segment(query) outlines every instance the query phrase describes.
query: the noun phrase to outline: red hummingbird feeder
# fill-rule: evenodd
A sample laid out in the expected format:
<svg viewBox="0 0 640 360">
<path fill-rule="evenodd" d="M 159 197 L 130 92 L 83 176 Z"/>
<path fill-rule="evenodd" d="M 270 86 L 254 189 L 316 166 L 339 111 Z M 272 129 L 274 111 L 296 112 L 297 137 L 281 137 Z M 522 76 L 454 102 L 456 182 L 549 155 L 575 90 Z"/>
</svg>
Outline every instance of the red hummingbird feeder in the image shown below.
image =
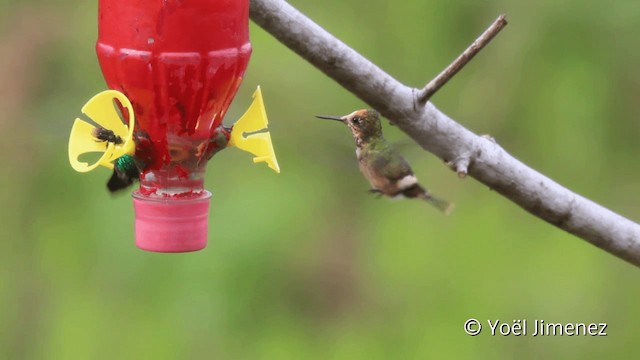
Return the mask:
<svg viewBox="0 0 640 360">
<path fill-rule="evenodd" d="M 140 188 L 133 192 L 135 215 L 135 234 L 137 246 L 145 250 L 161 252 L 181 252 L 198 250 L 207 246 L 208 214 L 211 193 L 204 188 L 205 168 L 210 157 L 223 147 L 234 145 L 255 155 L 254 162 L 265 161 L 275 170 L 280 172 L 268 132 L 246 135 L 266 128 L 267 120 L 259 87 L 254 96 L 254 101 L 247 113 L 230 129 L 222 126 L 222 120 L 240 85 L 252 51 L 248 28 L 249 0 L 99 0 L 98 37 L 96 48 L 100 65 L 111 95 L 96 96 L 82 110 L 97 126 L 77 118 L 70 139 L 69 154 L 72 165 L 77 171 L 88 171 L 100 164 L 112 169 L 120 156 L 134 155 L 139 172 Z M 84 152 L 103 152 L 101 159 L 91 166 L 77 160 Z M 96 137 L 95 127 L 112 131 L 113 137 Z M 131 140 L 126 150 L 127 136 L 133 137 L 134 149 Z M 120 123 L 113 125 L 115 115 L 119 115 Z"/>
</svg>

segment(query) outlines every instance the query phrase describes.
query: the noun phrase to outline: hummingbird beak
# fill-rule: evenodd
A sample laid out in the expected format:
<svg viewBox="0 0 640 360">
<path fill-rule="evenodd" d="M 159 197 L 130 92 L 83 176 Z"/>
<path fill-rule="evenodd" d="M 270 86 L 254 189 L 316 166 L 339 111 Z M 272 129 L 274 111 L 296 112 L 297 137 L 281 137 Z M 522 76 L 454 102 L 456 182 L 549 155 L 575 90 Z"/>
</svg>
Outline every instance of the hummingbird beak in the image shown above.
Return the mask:
<svg viewBox="0 0 640 360">
<path fill-rule="evenodd" d="M 317 115 L 316 117 L 320 119 L 324 119 L 333 120 L 337 121 L 344 122 L 344 118 L 343 117 L 333 116 L 323 116 Z"/>
</svg>

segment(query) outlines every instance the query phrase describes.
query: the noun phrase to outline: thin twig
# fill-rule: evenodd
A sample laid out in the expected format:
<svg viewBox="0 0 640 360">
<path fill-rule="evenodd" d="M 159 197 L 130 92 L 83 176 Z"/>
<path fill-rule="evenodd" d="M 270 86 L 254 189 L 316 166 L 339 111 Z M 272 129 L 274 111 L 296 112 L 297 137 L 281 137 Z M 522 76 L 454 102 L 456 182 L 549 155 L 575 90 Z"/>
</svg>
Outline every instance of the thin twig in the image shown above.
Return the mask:
<svg viewBox="0 0 640 360">
<path fill-rule="evenodd" d="M 459 71 L 482 49 L 507 25 L 507 22 L 504 14 L 498 17 L 468 48 L 438 75 L 427 84 L 420 92 L 418 96 L 418 100 L 421 106 L 425 104 L 431 97 L 455 75 Z"/>
</svg>

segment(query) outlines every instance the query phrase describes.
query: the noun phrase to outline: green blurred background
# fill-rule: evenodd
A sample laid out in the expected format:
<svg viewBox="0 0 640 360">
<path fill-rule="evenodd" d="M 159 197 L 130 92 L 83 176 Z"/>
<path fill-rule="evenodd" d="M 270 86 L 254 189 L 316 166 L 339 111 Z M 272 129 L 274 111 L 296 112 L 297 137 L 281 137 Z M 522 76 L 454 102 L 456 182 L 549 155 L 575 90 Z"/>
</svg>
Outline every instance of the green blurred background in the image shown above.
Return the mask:
<svg viewBox="0 0 640 360">
<path fill-rule="evenodd" d="M 638 269 L 532 216 L 472 179 L 460 180 L 438 160 L 414 144 L 402 147 L 420 179 L 434 192 L 457 203 L 457 210 L 447 219 L 422 202 L 380 200 L 367 194 L 368 185 L 357 170 L 350 133 L 338 124 L 314 121 L 313 114 L 342 114 L 367 106 L 251 23 L 254 52 L 243 84 L 226 118 L 227 124 L 242 115 L 257 84 L 262 86 L 282 173 L 278 176 L 262 164 L 254 167 L 248 154 L 233 150 L 222 152 L 209 163 L 206 186 L 213 192 L 208 248 L 198 253 L 166 255 L 143 252 L 134 247 L 132 202 L 129 194 L 109 195 L 104 186 L 110 174 L 104 169 L 81 175 L 68 166 L 67 133 L 85 101 L 105 87 L 95 55 L 97 1 L 0 0 L 0 162 L 4 175 L 1 180 L 0 303 L 0 359 L 275 359 L 638 358 Z M 401 81 L 413 86 L 422 86 L 461 51 L 501 13 L 506 13 L 511 24 L 432 100 L 442 110 L 476 133 L 489 133 L 512 154 L 562 184 L 630 218 L 638 220 L 640 107 L 636 104 L 640 93 L 640 4 L 635 0 L 418 1 L 294 0 L 292 4 Z M 463 332 L 463 322 L 471 317 L 483 320 L 543 319 L 548 322 L 608 322 L 608 337 L 491 337 L 486 332 L 472 338 Z M 409 142 L 404 134 L 384 121 L 387 138 L 402 143 Z"/>
</svg>

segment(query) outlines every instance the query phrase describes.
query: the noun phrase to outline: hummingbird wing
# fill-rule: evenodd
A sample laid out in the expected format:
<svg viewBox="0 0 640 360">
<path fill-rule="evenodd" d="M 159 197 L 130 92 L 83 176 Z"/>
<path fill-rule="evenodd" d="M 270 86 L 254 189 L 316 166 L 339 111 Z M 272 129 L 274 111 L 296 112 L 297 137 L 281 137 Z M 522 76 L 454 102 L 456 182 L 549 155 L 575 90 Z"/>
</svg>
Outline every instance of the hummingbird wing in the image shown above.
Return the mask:
<svg viewBox="0 0 640 360">
<path fill-rule="evenodd" d="M 419 184 L 409 164 L 403 156 L 396 150 L 392 144 L 382 142 L 373 147 L 373 151 L 366 155 L 370 155 L 368 167 L 376 170 L 369 170 L 367 176 L 375 189 L 390 197 L 403 196 L 407 198 L 420 198 L 428 202 L 441 211 L 448 215 L 453 209 L 453 204 L 432 195 L 424 188 Z M 379 180 L 384 178 L 384 182 Z"/>
<path fill-rule="evenodd" d="M 406 160 L 391 144 L 387 144 L 384 149 L 381 150 L 381 156 L 377 156 L 376 159 L 377 164 L 375 164 L 377 168 L 382 170 L 382 175 L 388 179 L 395 182 L 399 181 L 408 176 L 413 176 L 413 172 L 409 164 Z"/>
<path fill-rule="evenodd" d="M 366 151 L 362 159 L 366 163 L 361 169 L 370 182 L 373 187 L 388 196 L 393 197 L 402 193 L 406 190 L 417 185 L 417 180 L 413 173 L 409 164 L 399 152 L 393 148 L 389 143 L 384 144 L 378 144 L 368 151 Z"/>
</svg>

